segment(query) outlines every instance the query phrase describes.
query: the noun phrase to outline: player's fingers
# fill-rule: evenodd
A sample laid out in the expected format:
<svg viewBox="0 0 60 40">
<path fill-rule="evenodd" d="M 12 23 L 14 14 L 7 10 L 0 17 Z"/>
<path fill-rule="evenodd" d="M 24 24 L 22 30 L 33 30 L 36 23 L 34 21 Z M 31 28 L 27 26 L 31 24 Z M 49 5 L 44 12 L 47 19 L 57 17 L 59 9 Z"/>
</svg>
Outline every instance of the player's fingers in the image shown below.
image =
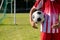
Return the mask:
<svg viewBox="0 0 60 40">
<path fill-rule="evenodd" d="M 34 29 L 38 29 L 38 27 L 34 26 L 33 27 Z"/>
<path fill-rule="evenodd" d="M 55 28 L 59 28 L 59 26 L 58 25 L 54 25 L 51 27 Z"/>
<path fill-rule="evenodd" d="M 38 26 L 37 28 L 36 23 L 34 23 L 33 26 L 33 28 L 38 29 Z"/>
</svg>

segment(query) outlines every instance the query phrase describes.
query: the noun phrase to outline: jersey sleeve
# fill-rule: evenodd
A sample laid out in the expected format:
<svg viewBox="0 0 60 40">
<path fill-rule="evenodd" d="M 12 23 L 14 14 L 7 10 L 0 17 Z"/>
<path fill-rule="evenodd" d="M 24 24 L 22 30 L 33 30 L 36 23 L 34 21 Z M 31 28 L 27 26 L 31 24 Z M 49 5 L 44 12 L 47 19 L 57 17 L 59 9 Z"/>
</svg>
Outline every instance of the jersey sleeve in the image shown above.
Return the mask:
<svg viewBox="0 0 60 40">
<path fill-rule="evenodd" d="M 35 7 L 36 9 L 40 9 L 41 8 L 43 4 L 43 0 L 36 0 L 35 4 L 32 6 Z"/>
</svg>

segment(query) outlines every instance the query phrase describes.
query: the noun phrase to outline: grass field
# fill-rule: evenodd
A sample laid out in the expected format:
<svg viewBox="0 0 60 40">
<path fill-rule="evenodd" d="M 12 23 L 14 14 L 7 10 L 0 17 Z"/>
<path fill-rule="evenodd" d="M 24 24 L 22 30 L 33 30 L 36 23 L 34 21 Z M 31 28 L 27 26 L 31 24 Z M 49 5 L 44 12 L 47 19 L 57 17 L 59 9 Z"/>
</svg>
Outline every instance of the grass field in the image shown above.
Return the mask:
<svg viewBox="0 0 60 40">
<path fill-rule="evenodd" d="M 29 22 L 29 14 L 25 13 L 20 14 L 22 13 L 17 13 L 16 16 L 16 25 L 14 25 L 13 20 L 14 20 L 13 17 L 14 17 L 12 13 L 12 15 L 10 14 L 6 14 L 6 17 L 2 20 L 2 24 L 0 24 L 0 40 L 40 40 L 40 36 L 39 27 L 38 25 L 38 29 L 36 29 L 32 28 Z"/>
</svg>

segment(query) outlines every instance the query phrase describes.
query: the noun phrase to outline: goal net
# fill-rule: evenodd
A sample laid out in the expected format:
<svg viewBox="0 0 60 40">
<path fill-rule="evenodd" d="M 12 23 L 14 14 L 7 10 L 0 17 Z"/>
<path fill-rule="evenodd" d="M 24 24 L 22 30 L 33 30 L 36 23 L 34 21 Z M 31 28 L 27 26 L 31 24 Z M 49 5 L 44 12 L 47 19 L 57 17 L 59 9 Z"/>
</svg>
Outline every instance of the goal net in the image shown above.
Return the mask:
<svg viewBox="0 0 60 40">
<path fill-rule="evenodd" d="M 15 19 L 15 13 L 16 11 L 15 11 L 15 8 L 16 6 L 15 6 L 16 4 L 15 4 L 16 3 L 15 0 L 0 0 L 0 24 L 4 24 L 5 23 L 5 24 L 13 24 L 14 23 L 15 24 L 16 22 L 15 22 L 16 19 Z M 9 11 L 9 13 L 6 12 Z M 9 7 L 10 9 L 7 8 Z M 14 2 L 15 2 L 15 3 Z M 13 13 L 14 13 L 14 14 Z"/>
</svg>

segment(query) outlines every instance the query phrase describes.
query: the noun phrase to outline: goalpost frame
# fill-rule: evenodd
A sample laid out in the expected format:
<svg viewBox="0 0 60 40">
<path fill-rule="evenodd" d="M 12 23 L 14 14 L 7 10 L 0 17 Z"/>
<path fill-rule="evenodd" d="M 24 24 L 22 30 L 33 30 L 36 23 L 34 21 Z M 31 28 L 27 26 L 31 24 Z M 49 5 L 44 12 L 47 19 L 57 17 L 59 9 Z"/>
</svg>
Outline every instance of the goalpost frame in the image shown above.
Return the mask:
<svg viewBox="0 0 60 40">
<path fill-rule="evenodd" d="M 14 5 L 13 9 L 12 7 L 12 0 L 11 1 L 11 2 L 8 3 L 11 3 L 11 14 L 14 13 L 14 20 L 14 24 L 16 24 L 16 0 L 13 0 L 14 1 Z M 14 12 L 13 11 L 13 10 L 14 7 Z"/>
<path fill-rule="evenodd" d="M 16 24 L 16 0 L 13 0 L 14 2 L 14 13 L 13 11 L 12 4 L 12 0 L 11 1 L 10 4 L 11 2 L 11 16 L 13 12 L 14 14 L 14 24 Z"/>
<path fill-rule="evenodd" d="M 16 0 L 14 0 L 14 24 L 16 24 Z"/>
<path fill-rule="evenodd" d="M 7 6 L 9 2 L 11 5 L 11 14 L 14 13 L 14 22 L 13 20 L 14 24 L 16 24 L 16 0 L 2 0 L 0 7 L 1 10 L 2 4 L 5 9 L 6 10 L 6 7 L 5 6 Z M 14 5 L 13 3 L 14 7 L 12 9 L 12 1 L 14 1 Z M 6 4 L 4 5 L 3 4 L 4 2 Z M 5 11 L 4 11 L 5 14 L 7 12 Z M 14 8 L 14 12 L 13 11 Z"/>
</svg>

